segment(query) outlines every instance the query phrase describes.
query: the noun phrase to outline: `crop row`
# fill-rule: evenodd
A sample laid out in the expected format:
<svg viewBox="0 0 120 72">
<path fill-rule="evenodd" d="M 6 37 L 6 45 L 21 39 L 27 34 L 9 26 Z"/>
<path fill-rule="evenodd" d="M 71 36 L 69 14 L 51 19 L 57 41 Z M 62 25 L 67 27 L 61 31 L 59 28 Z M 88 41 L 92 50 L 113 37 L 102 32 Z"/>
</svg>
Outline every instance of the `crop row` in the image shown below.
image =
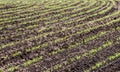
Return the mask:
<svg viewBox="0 0 120 72">
<path fill-rule="evenodd" d="M 92 70 L 99 68 L 104 65 L 107 64 L 109 63 L 107 62 L 113 61 L 118 58 L 120 57 L 120 52 L 116 53 L 113 55 L 106 58 L 105 60 L 98 62 L 93 66 L 90 66 L 92 67 L 84 71 L 86 72 L 90 72 Z M 118 43 L 118 42 L 117 41 L 117 43 Z M 119 41 L 119 43 L 120 43 L 120 42 Z"/>
<path fill-rule="evenodd" d="M 34 19 L 34 18 L 37 18 L 41 16 L 42 17 L 42 15 L 45 15 L 53 12 L 53 11 L 49 11 L 46 13 L 46 12 L 43 12 L 43 10 L 42 11 L 43 13 L 40 13 L 40 11 L 37 11 L 37 12 L 31 12 L 30 14 L 29 13 L 28 14 L 22 14 L 22 15 L 20 15 L 20 16 L 26 16 L 25 18 L 21 18 L 21 19 L 19 19 L 19 16 L 16 16 L 9 18 L 7 17 L 7 20 L 5 20 L 5 22 L 2 23 L 1 21 L 1 24 L 6 24 L 6 23 L 13 22 L 14 21 L 17 20 L 17 21 L 22 21 L 22 20 L 29 19 L 29 18 L 31 19 L 32 18 Z M 69 10 L 69 9 L 75 8 L 82 5 L 80 4 L 79 5 L 75 6 L 74 7 L 70 5 L 70 6 L 66 7 L 66 8 L 59 9 L 56 7 L 56 9 L 58 9 L 58 10 L 54 10 L 55 12 L 61 12 L 62 13 L 61 11 L 63 11 L 67 9 Z M 34 16 L 32 16 L 35 13 L 35 15 Z M 41 19 L 42 20 L 43 19 L 44 20 L 44 18 Z M 13 19 L 12 21 L 11 19 Z M 49 19 L 50 17 L 48 18 Z M 30 15 L 32 15 L 30 16 Z M 40 20 L 40 18 L 39 19 Z M 14 19 L 16 19 L 14 20 Z M 86 3 L 86 2 L 85 2 Z M 84 3 L 83 4 L 84 4 Z M 28 17 L 29 16 L 29 17 Z M 27 17 L 27 18 L 26 17 Z M 4 20 L 3 21 L 4 21 Z"/>
<path fill-rule="evenodd" d="M 26 12 L 30 13 L 28 12 L 33 12 L 33 14 L 37 12 L 34 12 L 35 9 L 38 13 L 39 10 L 39 13 L 41 9 L 43 11 L 48 9 L 49 8 L 40 7 L 36 5 L 34 6 L 33 7 L 29 9 L 29 8 L 25 10 L 21 10 L 17 12 L 15 10 L 16 13 L 20 15 L 23 14 L 22 16 L 24 16 L 25 13 L 26 15 Z M 1 16 L 4 17 L 8 17 L 6 18 L 11 17 L 12 17 L 11 14 L 2 14 Z M 60 9 L 58 8 L 56 7 L 56 9 Z M 51 8 L 51 10 L 55 10 L 53 9 Z M 49 9 L 48 11 L 50 11 Z M 61 3 L 61 5 L 62 5 L 62 4 Z M 63 5 L 64 5 L 64 4 L 63 3 Z M 71 4 L 70 3 L 70 5 L 71 5 Z M 61 6 L 61 8 L 62 8 L 62 7 Z M 31 13 L 31 15 L 32 15 L 32 14 Z M 3 15 L 4 16 L 2 16 L 2 15 Z"/>
<path fill-rule="evenodd" d="M 39 26 L 37 25 L 33 25 L 33 27 Z M 30 28 L 28 27 L 32 28 L 32 26 L 27 27 Z M 22 28 L 18 28 L 18 30 L 20 29 Z"/>
<path fill-rule="evenodd" d="M 28 26 L 28 27 L 26 27 L 27 29 L 32 29 L 32 28 L 38 27 L 39 25 Z M 52 26 L 46 30 L 48 30 L 54 27 Z M 21 28 L 20 29 L 17 29 L 17 31 L 20 30 Z M 38 30 L 39 33 L 41 30 Z M 19 36 L 21 33 L 19 33 Z M 22 34 L 25 34 L 25 33 L 22 33 Z M 17 34 L 16 36 L 18 36 Z M 12 36 L 13 38 L 14 36 Z M 75 21 L 74 21 L 75 22 Z M 17 33 L 18 33 L 18 32 Z M 1 39 L 2 39 L 2 38 Z M 4 38 L 5 39 L 5 38 Z"/>
<path fill-rule="evenodd" d="M 106 31 L 106 32 L 103 31 L 103 32 L 98 33 L 97 35 L 93 36 L 90 37 L 90 38 L 86 38 L 86 39 L 84 39 L 84 41 L 85 43 L 88 42 L 97 38 L 97 37 L 101 37 L 103 35 L 107 34 L 108 32 L 111 32 L 111 31 Z M 78 44 L 81 44 L 81 43 L 77 43 L 74 45 L 70 45 L 69 48 L 72 48 L 73 47 L 73 48 L 78 46 Z M 30 63 L 27 62 L 27 63 L 24 64 L 27 64 L 28 63 L 28 65 L 25 65 L 28 66 L 29 64 L 31 64 L 39 60 L 34 61 L 34 58 L 33 61 L 30 60 L 31 62 Z M 118 28 L 114 29 L 113 30 L 115 31 L 117 29 L 117 30 L 120 30 L 119 26 Z M 14 54 L 15 56 L 19 54 L 16 53 L 16 55 Z M 15 67 L 15 68 L 17 68 Z M 92 50 L 91 50 L 92 51 Z M 29 61 L 29 60 L 28 60 Z M 18 67 L 18 66 L 17 66 Z M 12 67 L 13 68 L 13 67 Z M 11 68 L 10 69 L 11 69 Z"/>
<path fill-rule="evenodd" d="M 28 28 L 29 28 L 29 27 L 28 26 Z"/>
<path fill-rule="evenodd" d="M 13 18 L 12 14 L 2 14 L 2 15 L 5 15 L 5 19 L 2 18 L 1 20 L 2 20 L 3 24 L 5 20 L 5 23 L 8 23 L 10 19 L 11 21 L 15 21 L 16 20 L 16 18 L 19 18 L 21 16 L 21 17 L 25 17 L 26 18 L 25 16 L 26 15 L 26 16 L 29 16 L 34 14 L 40 13 L 40 9 L 38 9 L 38 6 L 34 6 L 37 7 L 37 11 L 34 11 L 35 9 L 33 9 L 34 7 L 31 9 L 32 10 L 32 13 L 31 12 L 29 13 L 28 10 L 30 11 L 29 9 L 26 9 L 26 10 L 20 10 L 24 12 L 20 12 L 20 13 L 17 12 L 15 11 L 17 13 L 17 15 L 19 14 L 20 16 L 14 16 L 14 19 L 13 20 L 11 20 Z M 59 9 L 56 7 L 56 9 Z M 10 16 L 7 16 L 7 15 L 10 15 Z M 6 21 L 7 19 L 8 21 Z M 27 12 L 27 14 L 26 13 Z M 70 4 L 71 5 L 71 4 Z M 62 8 L 62 7 L 61 7 Z M 27 11 L 26 11 L 27 10 Z M 42 10 L 43 11 L 43 10 Z M 10 17 L 10 18 L 9 18 Z M 15 19 L 15 20 L 14 19 Z"/>
<path fill-rule="evenodd" d="M 31 48 L 26 49 L 26 51 L 30 51 L 38 49 L 44 47 L 48 46 L 49 42 L 47 43 L 45 43 L 42 45 Z M 56 43 L 57 43 L 65 40 L 69 38 L 69 36 L 64 37 L 59 39 L 57 39 L 51 42 Z M 84 31 L 89 31 L 89 28 L 88 30 L 84 30 L 80 32 L 75 33 L 77 34 L 72 34 L 71 36 L 77 35 L 78 34 L 86 32 Z M 10 46 L 14 45 L 16 43 L 10 43 L 12 44 L 7 44 Z M 17 54 L 20 54 L 16 52 L 17 53 L 13 54 L 13 56 Z M 6 55 L 5 57 L 7 58 Z M 4 46 L 3 48 L 5 48 Z M 59 51 L 59 50 L 58 49 L 58 51 Z M 18 50 L 18 52 L 19 52 L 19 51 Z"/>
<path fill-rule="evenodd" d="M 107 47 L 109 47 L 113 45 L 114 43 L 112 41 L 108 41 L 101 46 L 97 48 L 94 48 L 90 50 L 89 51 L 82 54 L 83 55 L 77 55 L 73 57 L 75 58 L 70 58 L 69 61 L 65 61 L 63 62 L 64 63 L 58 64 L 54 66 L 49 69 L 45 70 L 44 72 L 51 72 L 55 70 L 57 70 L 63 66 L 64 65 L 68 65 L 73 62 L 77 60 L 77 61 L 84 57 L 92 56 L 96 54 L 97 52 L 101 51 Z M 97 68 L 95 67 L 101 66 L 101 62 L 97 63 L 99 64 L 95 64 L 97 65 L 92 67 L 93 68 Z M 110 60 L 111 58 L 111 60 L 115 58 L 115 55 L 113 58 L 109 57 Z M 89 70 L 84 71 L 87 72 L 89 72 Z M 118 42 L 117 40 L 116 42 Z"/>
<path fill-rule="evenodd" d="M 98 34 L 98 36 L 94 36 L 90 38 L 85 39 L 85 43 L 86 42 L 95 38 L 99 36 Z M 79 43 L 74 44 L 76 45 L 70 45 L 70 48 L 75 47 L 79 45 Z M 101 32 L 101 36 L 103 34 L 104 36 L 105 32 Z M 118 27 L 117 29 L 119 29 Z M 39 47 L 38 46 L 38 48 L 39 48 Z"/>
<path fill-rule="evenodd" d="M 28 26 L 28 28 L 30 28 L 31 30 L 31 28 L 39 26 L 37 25 L 33 25 L 33 27 L 32 26 Z M 52 29 L 56 27 L 53 26 L 49 26 L 51 27 L 47 28 L 47 30 L 50 30 L 52 27 Z M 42 29 L 44 30 L 38 30 L 38 32 L 45 31 L 46 29 Z M 72 22 L 71 20 L 68 24 L 72 24 L 70 22 Z M 86 17 L 82 18 L 85 19 L 85 18 Z M 94 15 L 96 15 L 95 13 Z M 67 25 L 67 23 L 65 24 Z M 12 37 L 14 37 L 13 35 Z M 92 16 L 92 15 L 91 14 L 91 16 Z M 79 18 L 79 20 L 80 20 L 80 19 Z M 78 21 L 78 20 L 77 19 L 77 21 Z M 75 21 L 74 20 L 74 22 L 75 22 Z M 20 27 L 20 29 L 21 29 L 21 28 Z M 19 34 L 20 34 L 20 33 L 19 32 Z M 24 34 L 24 33 L 23 32 L 23 34 Z"/>
<path fill-rule="evenodd" d="M 35 13 L 40 13 L 40 9 L 42 9 L 42 13 L 48 12 L 52 11 L 59 10 L 62 8 L 64 8 L 68 7 L 77 3 L 78 1 L 76 2 L 74 2 L 70 4 L 66 5 L 66 7 L 62 6 L 58 6 L 60 5 L 56 6 L 56 5 L 51 8 L 51 7 L 50 5 L 50 9 L 41 7 L 37 8 L 39 7 L 36 5 L 31 8 L 32 9 L 27 9 L 23 11 L 24 10 L 19 10 L 17 13 L 22 16 L 24 16 L 28 10 L 30 13 L 31 14 L 27 14 L 27 15 L 31 15 Z M 10 15 L 12 14 L 3 14 L 3 16 L 4 16 L 8 18 L 8 17 L 12 18 Z M 37 10 L 37 12 L 34 12 L 34 10 Z M 61 5 L 62 5 L 66 3 L 62 3 Z M 31 13 L 32 11 L 34 13 Z M 17 11 L 12 11 L 15 12 Z M 79 1 L 79 2 L 80 2 L 81 1 Z M 21 15 L 22 14 L 24 15 Z M 15 17 L 16 17 L 16 16 L 15 15 Z"/>
<path fill-rule="evenodd" d="M 2 45 L 1 49 L 2 48 L 4 48 L 8 46 L 12 46 L 19 43 L 24 42 L 28 40 L 35 39 L 36 38 L 40 38 L 41 36 L 42 35 L 38 36 L 40 35 L 27 39 L 24 40 L 19 42 L 13 42 L 9 43 L 6 45 Z M 119 13 L 119 12 L 112 14 L 110 16 L 106 16 L 103 18 L 98 19 L 100 20 L 94 20 L 96 21 L 100 21 L 110 17 Z M 50 34 L 58 33 L 61 32 L 65 31 L 66 29 L 63 29 L 63 30 L 55 32 L 47 33 L 43 34 L 43 36 Z M 76 26 L 75 27 L 75 28 L 78 27 L 84 26 L 84 24 L 80 24 Z M 67 29 L 67 30 L 74 29 L 72 27 L 71 27 Z M 94 22 L 93 20 L 92 22 Z"/>
<path fill-rule="evenodd" d="M 20 5 L 19 3 L 18 6 L 16 5 L 18 7 L 12 8 L 10 8 L 6 10 L 1 10 L 3 14 L 4 13 L 10 13 L 16 11 L 14 10 L 19 10 L 17 11 L 24 9 L 25 8 L 29 8 L 27 7 L 32 5 L 30 4 L 21 5 L 23 4 Z M 39 7 L 40 6 L 42 5 L 42 7 L 45 3 L 46 7 L 50 7 L 54 6 L 55 3 L 56 1 L 54 0 L 55 2 L 49 2 L 43 3 L 39 3 Z M 58 1 L 57 0 L 58 4 L 55 6 L 60 5 L 62 5 L 72 2 L 72 0 L 63 2 Z M 31 4 L 34 5 L 36 4 Z"/>
<path fill-rule="evenodd" d="M 76 21 L 71 21 L 72 22 L 65 23 L 66 27 L 61 29 L 61 28 L 57 30 L 57 27 L 56 30 L 58 31 L 54 31 L 55 26 L 47 26 L 49 27 L 47 28 L 51 27 L 52 31 L 43 33 L 41 34 L 36 35 L 38 36 L 28 38 L 23 40 L 17 41 L 18 42 L 14 41 L 5 44 L 3 43 L 0 47 L 0 51 L 5 51 L 3 50 L 9 47 L 11 47 L 7 50 L 11 50 L 10 53 L 10 54 L 6 52 L 2 54 L 1 53 L 2 57 L 0 57 L 6 59 L 4 60 L 9 60 L 4 66 L 0 68 L 4 70 L 6 69 L 4 68 L 9 68 L 5 71 L 13 71 L 17 69 L 19 69 L 23 67 L 28 67 L 28 66 L 38 62 L 44 59 L 45 58 L 44 54 L 43 56 L 39 54 L 37 57 L 31 57 L 33 58 L 29 60 L 29 59 L 26 60 L 21 62 L 18 58 L 16 58 L 17 60 L 15 65 L 14 67 L 14 63 L 6 64 L 10 61 L 9 59 L 9 58 L 14 57 L 18 57 L 20 55 L 22 56 L 24 53 L 25 51 L 26 55 L 28 53 L 35 52 L 37 50 L 45 48 L 43 49 L 45 49 L 53 44 L 59 44 L 63 42 L 63 41 L 67 41 L 71 40 L 72 37 L 77 37 L 75 36 L 80 35 L 92 32 L 94 30 L 101 29 L 99 28 L 107 27 L 115 25 L 116 27 L 120 21 L 120 20 L 119 16 L 115 16 L 120 14 L 119 10 L 118 12 L 111 13 L 106 16 L 105 17 L 104 15 L 106 15 L 106 11 L 107 12 L 113 8 L 114 4 L 114 3 L 111 4 L 113 5 L 109 7 L 103 11 L 101 11 L 96 14 L 92 14 L 84 17 L 76 20 L 77 21 L 79 22 L 79 21 L 83 20 L 83 21 L 92 17 L 95 17 L 99 15 L 103 15 L 103 16 L 104 17 L 100 18 L 98 16 L 98 19 L 88 22 L 80 24 L 76 24 L 75 23 L 74 28 L 72 23 Z M 77 60 L 75 59 L 80 60 L 81 58 L 82 57 L 88 57 L 89 54 L 93 55 L 101 51 L 106 47 L 112 46 L 114 44 L 113 41 L 109 41 L 109 39 L 106 43 L 101 46 L 96 49 L 98 50 L 94 49 L 90 50 L 90 52 L 86 53 L 85 53 L 81 56 L 77 55 L 76 54 L 75 58 L 71 58 L 68 60 L 64 62 L 59 64 L 59 63 L 48 69 L 47 70 L 48 72 L 60 69 L 64 65 L 68 65 L 73 62 Z M 83 44 L 96 39 L 107 34 L 108 32 L 108 31 L 106 32 L 102 32 L 98 33 L 95 35 L 85 38 L 83 42 L 75 42 L 75 44 L 69 44 L 67 49 L 66 50 L 63 46 L 62 48 L 61 46 L 51 52 L 48 52 L 48 55 L 51 56 L 56 56 L 57 54 L 67 52 L 65 51 L 74 49 L 79 46 Z M 31 44 L 30 48 L 28 45 L 25 49 L 23 53 L 23 49 L 22 51 L 19 49 L 14 50 L 12 47 L 16 48 L 18 44 L 26 43 L 28 41 L 32 41 L 32 40 L 36 41 L 40 41 L 36 39 L 45 38 L 43 37 L 47 37 L 49 40 L 47 42 L 43 42 L 43 44 L 37 44 L 33 46 Z M 86 13 L 90 13 L 95 10 L 98 10 L 100 6 L 104 6 L 106 3 L 104 0 L 103 3 L 99 6 L 96 8 L 86 11 Z M 90 71 L 94 69 L 98 68 L 102 65 L 101 61 L 100 63 L 96 63 L 96 65 L 91 68 L 85 71 Z M 57 35 L 57 34 L 60 35 L 59 33 L 64 33 L 66 34 L 64 36 L 56 38 L 53 37 Z M 34 25 L 32 26 L 34 27 L 30 26 L 27 27 L 28 29 L 35 28 L 40 25 Z M 40 29 L 38 32 L 40 33 L 45 30 L 47 29 L 45 27 L 44 29 Z M 116 40 L 118 41 L 115 43 L 120 43 L 118 42 L 120 38 L 119 36 Z M 53 24 L 55 21 L 56 23 L 60 21 L 53 20 Z M 120 30 L 120 28 L 118 27 L 114 30 Z M 54 36 L 50 38 L 52 39 L 49 39 L 50 35 L 51 36 Z M 90 7 L 89 8 L 96 6 L 94 5 Z M 105 21 L 107 20 L 108 18 L 108 22 L 104 22 Z M 103 19 L 103 22 L 102 24 L 98 24 L 102 22 Z M 48 23 L 47 23 L 46 25 L 51 25 Z M 68 33 L 67 35 L 66 33 L 67 31 Z M 20 62 L 19 64 L 18 61 L 20 61 Z M 65 18 L 61 19 L 64 20 L 64 19 Z M 77 13 L 76 15 L 78 16 Z M 20 28 L 23 29 L 25 28 Z M 4 54 L 6 53 L 7 55 Z M 110 0 L 112 1 L 114 0 Z M 61 24 L 60 26 L 62 26 Z M 70 24 L 70 28 L 69 26 Z M 46 72 L 46 70 L 44 71 Z M 97 3 L 96 4 L 97 6 Z"/>
</svg>

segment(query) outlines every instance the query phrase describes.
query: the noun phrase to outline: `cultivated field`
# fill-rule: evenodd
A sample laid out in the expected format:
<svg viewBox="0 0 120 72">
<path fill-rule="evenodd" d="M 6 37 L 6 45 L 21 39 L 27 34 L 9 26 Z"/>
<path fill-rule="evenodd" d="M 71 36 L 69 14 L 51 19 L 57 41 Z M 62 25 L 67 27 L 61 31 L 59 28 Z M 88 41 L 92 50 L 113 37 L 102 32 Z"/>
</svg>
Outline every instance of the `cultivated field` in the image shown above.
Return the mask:
<svg viewBox="0 0 120 72">
<path fill-rule="evenodd" d="M 24 2 L 21 0 L 3 0 L 1 1 L 0 2 L 0 72 L 120 72 L 120 0 L 36 0 L 32 2 L 34 0 L 27 0 Z"/>
</svg>

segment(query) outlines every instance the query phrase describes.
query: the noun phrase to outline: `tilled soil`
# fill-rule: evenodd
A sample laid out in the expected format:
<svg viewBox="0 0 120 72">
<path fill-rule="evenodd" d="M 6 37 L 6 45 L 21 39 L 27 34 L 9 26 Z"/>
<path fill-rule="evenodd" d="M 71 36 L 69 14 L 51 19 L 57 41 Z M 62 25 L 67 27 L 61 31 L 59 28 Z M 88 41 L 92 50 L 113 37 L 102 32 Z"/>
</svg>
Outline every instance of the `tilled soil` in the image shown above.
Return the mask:
<svg viewBox="0 0 120 72">
<path fill-rule="evenodd" d="M 81 1 L 71 2 L 61 3 L 57 2 L 52 4 L 48 2 L 43 3 L 38 5 L 36 4 L 28 5 L 30 4 L 20 5 L 10 5 L 0 4 L 0 71 L 7 72 L 83 72 L 88 69 L 89 69 L 97 63 L 103 61 L 107 59 L 107 57 L 114 55 L 116 53 L 120 53 L 120 39 L 119 41 L 120 33 L 120 14 L 119 5 L 120 2 L 112 0 L 105 1 L 105 5 L 104 5 L 100 7 L 100 6 L 103 2 L 102 0 L 98 1 L 99 0 L 96 0 L 96 4 L 91 0 L 85 3 L 84 1 L 80 0 Z M 91 69 L 90 72 L 119 72 L 120 70 L 119 62 L 120 60 L 120 56 L 111 61 L 108 61 L 104 64 L 101 66 L 94 69 Z M 91 54 L 85 57 L 81 57 L 80 61 L 74 58 L 77 56 L 81 56 L 85 53 L 89 52 L 90 50 L 99 48 L 100 47 L 108 41 L 111 41 L 112 43 L 111 45 L 99 51 L 94 54 Z M 40 60 L 38 62 L 36 58 L 40 56 L 44 57 Z M 24 63 L 28 63 L 28 66 L 24 66 Z M 61 67 L 55 67 L 60 64 L 61 64 Z M 19 16 L 16 19 L 15 16 Z M 21 52 L 18 55 L 17 52 Z M 65 65 L 64 62 L 68 62 Z M 118 12 L 119 12 L 118 14 L 114 14 Z M 114 3 L 115 1 L 115 5 L 113 5 Z M 98 7 L 98 9 L 94 8 Z M 26 51 L 29 50 L 31 51 Z"/>
</svg>

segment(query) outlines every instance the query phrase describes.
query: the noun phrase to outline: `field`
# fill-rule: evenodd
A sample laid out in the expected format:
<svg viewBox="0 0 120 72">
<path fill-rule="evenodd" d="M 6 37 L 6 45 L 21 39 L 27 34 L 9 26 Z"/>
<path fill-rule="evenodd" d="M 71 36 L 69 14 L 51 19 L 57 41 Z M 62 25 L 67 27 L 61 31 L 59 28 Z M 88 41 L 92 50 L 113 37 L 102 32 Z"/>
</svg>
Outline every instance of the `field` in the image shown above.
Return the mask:
<svg viewBox="0 0 120 72">
<path fill-rule="evenodd" d="M 1 0 L 0 3 L 0 72 L 120 72 L 120 0 L 23 0 Z"/>
</svg>

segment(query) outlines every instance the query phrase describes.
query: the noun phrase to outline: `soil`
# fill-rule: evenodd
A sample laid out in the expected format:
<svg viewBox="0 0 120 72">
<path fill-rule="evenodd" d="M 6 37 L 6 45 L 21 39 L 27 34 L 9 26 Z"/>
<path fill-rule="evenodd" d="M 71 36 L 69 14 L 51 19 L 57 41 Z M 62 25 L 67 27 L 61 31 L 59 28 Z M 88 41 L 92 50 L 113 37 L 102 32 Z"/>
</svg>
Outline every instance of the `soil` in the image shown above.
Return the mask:
<svg viewBox="0 0 120 72">
<path fill-rule="evenodd" d="M 47 1 L 43 4 L 37 5 L 36 4 L 30 5 L 8 5 L 0 4 L 0 19 L 1 17 L 0 23 L 0 27 L 4 27 L 0 31 L 0 69 L 3 69 L 3 71 L 8 72 L 8 69 L 12 66 L 18 66 L 19 64 L 19 69 L 15 70 L 15 72 L 42 72 L 47 69 L 49 69 L 55 66 L 55 65 L 63 63 L 64 61 L 68 61 L 69 63 L 70 58 L 74 58 L 76 55 L 80 55 L 80 56 L 84 53 L 94 48 L 98 48 L 108 40 L 113 41 L 113 44 L 111 46 L 104 49 L 98 52 L 93 56 L 83 57 L 78 61 L 70 62 L 69 64 L 65 65 L 58 69 L 53 71 L 54 72 L 84 72 L 84 70 L 88 69 L 92 66 L 93 66 L 98 62 L 105 60 L 106 60 L 106 58 L 118 52 L 120 52 L 120 41 L 117 45 L 116 42 L 116 38 L 120 36 L 120 30 L 114 30 L 116 31 L 111 30 L 114 29 L 118 27 L 120 27 L 120 21 L 114 23 L 109 26 L 100 27 L 80 34 L 75 33 L 80 32 L 89 28 L 106 24 L 109 22 L 120 18 L 120 14 L 105 19 L 100 21 L 92 22 L 92 20 L 95 20 L 112 14 L 120 10 L 119 8 L 120 4 L 120 2 L 116 2 L 116 5 L 109 10 L 103 14 L 99 14 L 94 16 L 88 17 L 89 16 L 97 13 L 108 8 L 112 3 L 108 1 L 108 3 L 102 7 L 96 10 L 86 13 L 89 10 L 99 6 L 102 2 L 101 1 L 97 1 L 94 5 L 85 9 L 81 10 L 76 10 L 73 12 L 74 9 L 77 9 L 75 8 L 69 8 L 62 11 L 56 11 L 63 8 L 49 10 L 47 14 L 41 15 L 40 14 L 44 13 L 43 10 L 47 10 L 49 8 L 45 8 L 45 4 L 47 4 Z M 119 67 L 120 62 L 120 58 L 115 59 L 117 60 L 111 61 L 107 61 L 107 64 L 98 68 L 90 71 L 92 72 L 116 72 L 120 71 L 120 65 Z M 43 59 L 40 61 L 32 64 L 26 67 L 25 68 L 22 64 L 27 61 L 37 57 L 39 56 L 43 56 Z M 98 34 L 99 32 L 109 31 L 107 34 L 85 43 L 85 39 Z M 26 49 L 41 45 L 45 44 L 43 43 L 48 43 L 48 46 L 35 50 L 26 53 Z M 82 1 L 75 3 L 72 4 L 70 1 L 71 6 L 70 7 L 76 6 L 78 9 L 88 5 L 91 3 L 87 2 L 86 4 L 79 6 L 77 6 L 84 2 Z M 57 53 L 57 54 L 53 55 L 49 54 L 59 49 L 61 50 L 64 49 L 65 51 Z M 80 43 L 83 42 L 81 45 L 74 47 L 71 49 L 68 47 L 77 43 Z M 63 38 L 65 37 L 67 38 L 57 43 L 53 42 L 57 39 Z M 7 46 L 3 49 L 1 49 L 3 46 L 13 42 L 15 44 L 11 46 Z M 36 24 L 38 24 L 38 26 L 31 29 L 27 29 L 28 26 L 32 26 Z M 19 51 L 23 52 L 17 56 L 13 56 L 14 53 Z M 80 12 L 84 12 L 84 14 L 79 15 L 72 17 L 70 16 L 80 13 Z M 15 18 L 9 19 L 9 17 L 19 16 L 18 18 L 14 19 Z M 60 6 L 64 6 L 62 7 L 69 5 L 69 3 L 67 3 Z M 47 17 L 51 17 L 50 19 L 42 20 L 42 18 L 49 18 Z M 50 6 L 59 5 L 59 3 L 58 3 L 50 5 Z M 40 32 L 37 31 L 43 29 L 41 28 L 46 28 L 46 29 Z M 42 35 L 44 36 L 42 36 L 38 38 L 34 38 L 39 35 Z M 54 17 L 54 16 L 60 14 L 62 15 L 60 16 Z M 15 9 L 14 11 L 10 10 L 10 12 L 9 13 L 9 9 Z M 79 27 L 74 27 L 78 25 L 78 24 L 82 26 Z M 80 20 L 79 19 L 83 18 L 86 17 L 86 19 Z M 5 18 L 8 18 L 8 20 L 1 20 Z M 50 32 L 55 32 L 54 34 L 50 34 Z M 55 28 L 53 28 L 47 29 L 52 26 Z M 66 29 L 65 31 L 61 31 L 59 30 Z M 31 11 L 32 7 L 34 10 L 36 11 Z M 68 17 L 68 19 L 63 20 L 65 19 L 63 18 Z M 4 58 L 7 54 L 8 58 Z M 15 42 L 20 42 L 16 45 Z M 66 12 L 65 15 L 61 13 Z M 58 20 L 55 22 L 51 22 L 55 20 Z M 43 35 L 45 33 L 49 33 L 46 35 Z M 21 16 L 21 14 L 25 15 L 26 16 Z M 45 23 L 50 22 L 48 25 Z M 6 22 L 10 20 L 12 22 Z M 25 24 L 21 24 L 25 22 L 27 23 Z M 20 6 L 24 6 L 22 7 L 19 9 Z M 33 7 L 36 6 L 36 8 L 34 9 Z M 67 28 L 73 27 L 70 29 Z M 4 13 L 4 9 L 6 13 Z M 21 10 L 26 10 L 24 11 Z"/>
</svg>

